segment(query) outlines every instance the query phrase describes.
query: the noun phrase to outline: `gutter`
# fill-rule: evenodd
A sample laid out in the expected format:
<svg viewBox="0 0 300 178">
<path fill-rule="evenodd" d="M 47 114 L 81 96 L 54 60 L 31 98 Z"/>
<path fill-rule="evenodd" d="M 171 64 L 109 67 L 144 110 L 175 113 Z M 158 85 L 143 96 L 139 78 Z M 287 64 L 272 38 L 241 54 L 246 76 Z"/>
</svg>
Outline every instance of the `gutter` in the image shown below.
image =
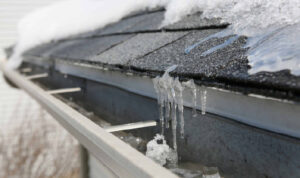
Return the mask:
<svg viewBox="0 0 300 178">
<path fill-rule="evenodd" d="M 136 150 L 113 135 L 109 133 L 99 126 L 63 102 L 49 94 L 29 80 L 15 71 L 5 68 L 5 62 L 0 62 L 0 68 L 6 77 L 8 78 L 19 87 L 25 91 L 41 104 L 49 113 L 87 149 L 99 161 L 111 171 L 119 177 L 136 177 L 147 178 L 154 177 L 158 178 L 162 177 L 167 178 L 174 178 L 178 177 L 166 169 L 160 166 Z"/>
<path fill-rule="evenodd" d="M 300 104 L 296 102 L 268 97 L 260 95 L 252 94 L 247 95 L 240 93 L 213 87 L 199 86 L 197 85 L 198 92 L 196 96 L 200 96 L 200 90 L 206 90 L 207 92 L 206 111 L 210 113 L 214 114 L 256 127 L 273 132 L 297 138 L 300 139 Z M 128 73 L 124 73 L 119 71 L 111 71 L 104 68 L 82 63 L 70 63 L 57 59 L 54 61 L 54 69 L 62 73 L 84 78 L 102 83 L 119 88 L 140 95 L 151 98 L 156 100 L 157 98 L 151 78 L 147 76 L 139 76 Z M 190 108 L 193 106 L 192 99 L 192 93 L 188 92 L 183 92 L 183 105 Z M 201 110 L 201 99 L 198 97 L 196 109 Z"/>
</svg>

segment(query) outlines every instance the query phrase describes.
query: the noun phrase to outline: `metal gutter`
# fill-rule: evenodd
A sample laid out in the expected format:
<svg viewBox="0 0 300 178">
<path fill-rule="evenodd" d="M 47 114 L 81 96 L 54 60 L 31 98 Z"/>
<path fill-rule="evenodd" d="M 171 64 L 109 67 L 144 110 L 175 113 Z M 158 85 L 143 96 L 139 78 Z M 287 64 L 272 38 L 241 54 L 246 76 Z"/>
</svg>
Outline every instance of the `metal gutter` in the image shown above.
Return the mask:
<svg viewBox="0 0 300 178">
<path fill-rule="evenodd" d="M 87 118 L 72 108 L 43 90 L 32 82 L 15 71 L 6 69 L 3 63 L 1 63 L 0 67 L 3 72 L 11 81 L 24 90 L 35 99 L 67 130 L 86 148 L 102 163 L 109 168 L 119 177 L 157 177 L 174 178 L 178 177 L 166 169 L 160 166 L 113 135 L 109 133 Z"/>
<path fill-rule="evenodd" d="M 198 86 L 198 91 L 197 95 L 200 96 L 200 90 L 206 89 L 207 93 L 206 111 L 217 115 L 235 120 L 243 123 L 274 132 L 298 138 L 300 138 L 300 104 L 292 101 L 282 100 L 253 94 L 245 95 L 241 93 L 210 87 Z M 151 78 L 146 76 L 139 76 L 123 73 L 119 71 L 111 71 L 100 67 L 79 63 L 67 63 L 58 59 L 55 62 L 55 69 L 63 73 L 84 78 L 102 83 L 123 89 L 127 91 L 151 98 L 156 99 L 156 95 Z M 192 92 L 184 92 L 183 97 L 185 107 L 192 107 Z M 197 99 L 197 109 L 201 111 L 201 100 L 199 96 Z"/>
</svg>

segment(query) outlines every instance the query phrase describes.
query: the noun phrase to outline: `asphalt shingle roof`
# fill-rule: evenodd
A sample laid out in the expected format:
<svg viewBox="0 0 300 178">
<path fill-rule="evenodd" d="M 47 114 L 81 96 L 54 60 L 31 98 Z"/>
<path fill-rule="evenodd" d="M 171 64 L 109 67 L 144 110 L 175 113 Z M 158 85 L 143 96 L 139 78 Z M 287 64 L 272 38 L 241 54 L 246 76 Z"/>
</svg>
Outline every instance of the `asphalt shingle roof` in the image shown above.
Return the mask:
<svg viewBox="0 0 300 178">
<path fill-rule="evenodd" d="M 181 21 L 163 28 L 160 28 L 163 18 L 164 11 L 156 11 L 131 16 L 125 18 L 121 21 L 101 29 L 74 36 L 58 42 L 54 42 L 42 45 L 30 50 L 25 53 L 25 57 L 36 56 L 47 58 L 52 61 L 56 58 L 69 61 L 75 60 L 85 63 L 91 63 L 99 65 L 107 65 L 115 69 L 119 67 L 119 70 L 129 70 L 132 72 L 144 73 L 148 75 L 159 75 L 163 73 L 167 67 L 175 64 L 179 66 L 171 74 L 179 77 L 183 79 L 194 78 L 198 84 L 202 84 L 235 90 L 246 93 L 255 93 L 275 97 L 292 99 L 293 100 L 300 100 L 300 77 L 291 75 L 288 70 L 276 72 L 262 72 L 252 75 L 248 74 L 249 65 L 245 54 L 247 50 L 244 46 L 248 37 L 240 36 L 231 44 L 207 55 L 203 55 L 204 52 L 223 43 L 233 36 L 228 36 L 221 38 L 212 38 L 197 46 L 188 53 L 185 53 L 185 49 L 190 46 L 213 34 L 225 29 L 227 24 L 221 23 L 220 19 L 200 19 L 200 13 L 187 17 Z"/>
</svg>

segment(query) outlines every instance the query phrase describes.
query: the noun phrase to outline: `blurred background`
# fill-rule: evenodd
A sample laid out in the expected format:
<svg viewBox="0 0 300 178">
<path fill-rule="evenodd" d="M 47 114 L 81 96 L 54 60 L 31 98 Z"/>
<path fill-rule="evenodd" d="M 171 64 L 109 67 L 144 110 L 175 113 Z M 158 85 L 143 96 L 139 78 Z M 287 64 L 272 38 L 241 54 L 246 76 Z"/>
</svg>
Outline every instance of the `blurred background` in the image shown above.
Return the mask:
<svg viewBox="0 0 300 178">
<path fill-rule="evenodd" d="M 27 14 L 39 8 L 49 5 L 58 1 L 60 0 L 0 0 L 0 56 L 2 57 L 4 56 L 3 49 L 15 43 L 17 39 L 17 25 L 20 19 L 26 15 Z"/>
<path fill-rule="evenodd" d="M 0 71 L 0 178 L 13 177 L 26 177 L 30 178 L 41 177 L 78 177 L 79 173 L 78 142 L 70 135 L 45 111 L 29 96 L 23 91 L 13 88 L 6 83 Z M 17 27 L 19 20 L 29 13 L 37 9 L 55 2 L 59 0 L 0 0 L 0 58 L 4 60 L 5 56 L 4 49 L 16 43 L 18 38 Z"/>
</svg>

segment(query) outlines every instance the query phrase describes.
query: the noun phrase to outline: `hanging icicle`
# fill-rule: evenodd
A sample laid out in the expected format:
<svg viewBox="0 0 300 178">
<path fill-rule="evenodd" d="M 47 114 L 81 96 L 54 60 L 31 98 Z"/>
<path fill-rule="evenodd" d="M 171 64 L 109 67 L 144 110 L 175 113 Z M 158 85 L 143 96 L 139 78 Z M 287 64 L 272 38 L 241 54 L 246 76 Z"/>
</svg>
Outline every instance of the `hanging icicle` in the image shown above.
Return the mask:
<svg viewBox="0 0 300 178">
<path fill-rule="evenodd" d="M 169 128 L 171 123 L 172 132 L 173 140 L 173 145 L 174 155 L 178 156 L 177 155 L 177 113 L 178 113 L 180 133 L 180 137 L 184 139 L 184 117 L 183 113 L 184 109 L 183 102 L 183 92 L 185 88 L 189 89 L 192 94 L 193 117 L 197 117 L 197 94 L 198 90 L 193 80 L 190 80 L 186 82 L 180 82 L 178 78 L 174 78 L 169 75 L 170 72 L 176 69 L 177 65 L 175 65 L 168 68 L 165 72 L 162 77 L 157 77 L 153 79 L 154 88 L 157 94 L 158 103 L 159 107 L 159 117 L 161 128 L 161 132 L 163 136 L 164 132 L 164 128 Z M 201 97 L 201 106 L 202 114 L 205 114 L 206 106 L 206 90 L 200 90 Z"/>
<path fill-rule="evenodd" d="M 200 95 L 201 99 L 201 114 L 204 115 L 205 115 L 206 111 L 206 106 L 207 94 L 207 90 L 202 87 L 201 90 L 201 97 Z"/>
<path fill-rule="evenodd" d="M 190 80 L 186 82 L 183 82 L 183 84 L 185 87 L 190 89 L 192 93 L 192 116 L 195 117 L 197 116 L 197 107 L 196 109 L 197 105 L 197 89 L 193 79 Z"/>
</svg>

